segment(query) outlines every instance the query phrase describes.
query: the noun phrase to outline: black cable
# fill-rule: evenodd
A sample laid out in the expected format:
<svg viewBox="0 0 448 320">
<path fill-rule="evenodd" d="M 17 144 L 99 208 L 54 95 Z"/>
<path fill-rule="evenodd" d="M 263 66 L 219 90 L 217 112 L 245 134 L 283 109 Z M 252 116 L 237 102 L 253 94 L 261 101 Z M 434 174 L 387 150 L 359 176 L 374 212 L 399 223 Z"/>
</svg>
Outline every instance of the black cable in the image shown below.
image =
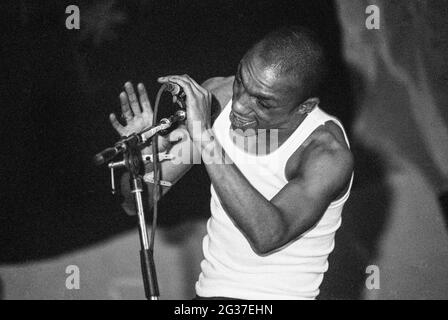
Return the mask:
<svg viewBox="0 0 448 320">
<path fill-rule="evenodd" d="M 158 152 L 158 138 L 159 134 L 157 132 L 152 138 L 153 167 L 154 176 L 153 193 L 153 220 L 151 229 L 150 244 L 150 248 L 151 252 L 154 252 L 155 232 L 156 232 L 158 212 L 159 189 L 160 177 L 159 165 Z M 160 99 L 162 94 L 165 90 L 167 84 L 163 84 L 159 90 L 156 97 L 154 109 L 153 114 L 153 126 L 157 126 L 158 106 L 159 108 Z"/>
</svg>

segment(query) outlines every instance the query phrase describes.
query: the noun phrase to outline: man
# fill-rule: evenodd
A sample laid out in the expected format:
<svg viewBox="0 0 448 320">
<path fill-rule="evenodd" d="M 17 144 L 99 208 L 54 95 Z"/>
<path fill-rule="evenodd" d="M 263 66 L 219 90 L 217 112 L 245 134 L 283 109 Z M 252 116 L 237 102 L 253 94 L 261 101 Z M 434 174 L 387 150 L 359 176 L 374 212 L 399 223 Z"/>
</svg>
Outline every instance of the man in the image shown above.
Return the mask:
<svg viewBox="0 0 448 320">
<path fill-rule="evenodd" d="M 252 47 L 241 60 L 235 77 L 210 79 L 201 86 L 187 75 L 162 77 L 157 80 L 161 83 L 171 82 L 180 85 L 185 92 L 188 118 L 185 125 L 172 132 L 168 138 L 161 139 L 160 149 L 175 154 L 189 145 L 202 159 L 212 182 L 211 213 L 203 243 L 204 259 L 201 264 L 202 271 L 196 284 L 196 294 L 203 298 L 222 297 L 245 299 L 313 299 L 318 295 L 323 276 L 328 267 L 327 259 L 334 246 L 334 235 L 341 222 L 341 211 L 348 197 L 352 181 L 353 159 L 341 124 L 319 108 L 318 91 L 326 70 L 324 50 L 312 32 L 300 27 L 286 27 L 272 32 Z M 123 117 L 127 124 L 123 126 L 111 115 L 112 126 L 122 135 L 141 130 L 152 121 L 152 111 L 143 85 L 139 84 L 140 105 L 130 83 L 125 83 L 126 92 L 120 95 Z M 162 165 L 163 179 L 175 183 L 193 164 L 164 161 Z M 212 96 L 219 102 L 220 107 L 217 114 L 211 114 Z M 124 205 L 127 211 L 132 213 L 132 205 Z M 122 186 L 129 184 L 124 177 Z"/>
</svg>

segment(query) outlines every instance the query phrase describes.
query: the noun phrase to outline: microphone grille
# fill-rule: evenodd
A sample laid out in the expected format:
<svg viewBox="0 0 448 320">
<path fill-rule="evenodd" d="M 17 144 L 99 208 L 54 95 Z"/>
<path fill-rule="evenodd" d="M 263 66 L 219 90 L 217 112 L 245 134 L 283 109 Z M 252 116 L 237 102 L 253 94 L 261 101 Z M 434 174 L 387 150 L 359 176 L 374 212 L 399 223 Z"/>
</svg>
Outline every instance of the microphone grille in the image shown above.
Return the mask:
<svg viewBox="0 0 448 320">
<path fill-rule="evenodd" d="M 168 82 L 166 85 L 166 91 L 168 91 L 173 95 L 178 95 L 181 90 L 180 86 L 176 84 Z"/>
</svg>

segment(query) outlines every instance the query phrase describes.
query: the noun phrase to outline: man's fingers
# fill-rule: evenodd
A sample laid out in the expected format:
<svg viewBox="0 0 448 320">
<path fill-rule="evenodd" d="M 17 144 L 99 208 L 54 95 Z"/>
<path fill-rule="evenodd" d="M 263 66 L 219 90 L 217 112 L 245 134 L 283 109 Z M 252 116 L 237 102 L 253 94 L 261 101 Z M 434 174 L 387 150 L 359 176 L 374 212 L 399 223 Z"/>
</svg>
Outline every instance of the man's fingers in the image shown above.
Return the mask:
<svg viewBox="0 0 448 320">
<path fill-rule="evenodd" d="M 127 93 L 130 104 L 132 110 L 135 115 L 140 114 L 141 112 L 140 106 L 132 84 L 131 82 L 126 82 L 124 88 L 125 86 L 126 93 Z"/>
<path fill-rule="evenodd" d="M 109 119 L 114 129 L 121 135 L 124 130 L 124 128 L 119 122 L 115 114 L 113 113 L 112 112 L 109 116 Z"/>
<path fill-rule="evenodd" d="M 133 113 L 130 107 L 128 98 L 126 93 L 125 92 L 121 92 L 119 97 L 120 99 L 122 115 L 124 118 L 124 120 L 129 121 L 133 118 Z"/>
<path fill-rule="evenodd" d="M 153 113 L 153 111 L 145 88 L 143 84 L 141 83 L 139 83 L 137 87 L 139 93 L 139 97 L 143 112 L 146 112 L 152 119 Z"/>
<path fill-rule="evenodd" d="M 183 84 L 187 84 L 190 88 L 191 86 L 192 92 L 193 92 L 197 94 L 202 94 L 206 97 L 208 95 L 208 91 L 204 88 L 199 85 L 196 81 L 186 74 L 181 76 L 177 75 L 161 77 L 157 80 L 162 83 L 167 82 L 173 82 L 178 84 L 182 86 L 185 92 L 185 88 L 181 85 Z M 180 83 L 179 83 L 175 81 L 180 81 Z"/>
<path fill-rule="evenodd" d="M 186 95 L 187 99 L 188 101 L 188 99 L 192 100 L 195 96 L 195 92 L 192 90 L 197 91 L 196 87 L 193 89 L 192 85 L 189 81 L 184 78 L 180 76 L 168 76 L 166 77 L 162 77 L 158 79 L 158 81 L 163 83 L 170 82 L 175 83 L 182 87 Z"/>
<path fill-rule="evenodd" d="M 208 91 L 200 85 L 192 78 L 188 75 L 186 73 L 183 77 L 189 81 L 197 90 L 201 92 L 206 96 Z"/>
</svg>

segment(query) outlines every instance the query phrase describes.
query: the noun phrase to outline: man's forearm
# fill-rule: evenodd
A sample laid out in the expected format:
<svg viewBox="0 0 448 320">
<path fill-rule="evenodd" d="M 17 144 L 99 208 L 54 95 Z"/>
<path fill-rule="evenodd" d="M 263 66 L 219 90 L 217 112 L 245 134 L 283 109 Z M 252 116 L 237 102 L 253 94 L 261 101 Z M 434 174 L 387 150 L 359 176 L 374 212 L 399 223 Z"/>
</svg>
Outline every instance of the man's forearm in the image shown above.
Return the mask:
<svg viewBox="0 0 448 320">
<path fill-rule="evenodd" d="M 160 162 L 160 166 L 161 180 L 164 180 L 174 184 L 193 166 L 195 157 L 200 159 L 200 154 L 195 154 L 196 150 L 186 130 L 185 130 L 179 134 L 180 140 L 169 149 L 169 153 L 174 156 L 174 160 L 167 160 Z M 121 188 L 124 201 L 122 204 L 123 209 L 130 215 L 135 215 L 135 202 L 134 197 L 130 190 L 129 174 L 127 173 L 121 177 Z M 147 187 L 147 202 L 149 207 L 152 208 L 153 204 L 153 183 L 146 183 Z M 153 171 L 153 166 L 151 162 L 145 165 L 145 173 L 149 173 Z M 170 187 L 164 186 L 160 186 L 161 196 L 165 195 L 170 189 Z M 153 150 L 149 147 L 146 151 L 150 152 Z"/>
<path fill-rule="evenodd" d="M 283 240 L 283 236 L 288 226 L 282 218 L 281 212 L 251 185 L 234 164 L 225 164 L 225 152 L 220 146 L 211 133 L 207 133 L 203 138 L 201 142 L 195 142 L 196 146 L 202 150 L 202 157 L 213 185 L 227 213 L 247 238 L 255 252 L 259 254 L 264 254 L 274 249 L 279 246 Z"/>
<path fill-rule="evenodd" d="M 161 179 L 170 182 L 174 185 L 192 166 L 192 164 L 175 163 L 172 161 L 164 161 L 160 163 Z M 124 173 L 121 178 L 121 192 L 124 198 L 122 205 L 123 209 L 130 215 L 134 215 L 136 211 L 134 196 L 131 192 L 130 187 L 130 178 L 129 173 Z M 147 187 L 147 191 L 146 195 L 148 207 L 152 209 L 153 203 L 153 183 L 146 183 Z M 160 186 L 161 196 L 165 195 L 171 188 L 167 186 Z M 148 163 L 145 168 L 145 173 L 149 173 L 153 171 L 152 163 Z"/>
<path fill-rule="evenodd" d="M 124 199 L 122 203 L 122 207 L 128 215 L 136 215 L 136 206 L 134 196 L 131 190 L 131 186 L 130 175 L 128 171 L 121 176 L 121 193 Z M 146 183 L 147 187 L 146 190 L 148 208 L 152 208 L 153 204 L 153 184 Z M 162 196 L 169 191 L 170 187 L 161 186 L 160 191 Z M 148 173 L 153 171 L 152 163 L 145 166 L 145 172 Z"/>
</svg>

